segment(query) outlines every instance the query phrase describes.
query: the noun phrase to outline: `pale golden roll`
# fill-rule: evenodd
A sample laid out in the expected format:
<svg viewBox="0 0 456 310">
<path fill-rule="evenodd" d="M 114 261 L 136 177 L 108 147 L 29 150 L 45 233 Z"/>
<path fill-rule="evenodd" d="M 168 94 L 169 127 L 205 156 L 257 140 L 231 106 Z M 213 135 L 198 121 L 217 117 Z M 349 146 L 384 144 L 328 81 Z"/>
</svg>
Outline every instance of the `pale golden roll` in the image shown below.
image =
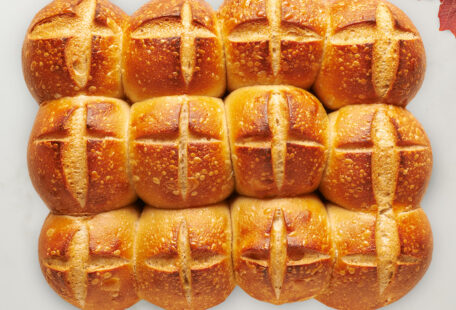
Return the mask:
<svg viewBox="0 0 456 310">
<path fill-rule="evenodd" d="M 139 296 L 148 301 L 165 309 L 206 309 L 214 306 L 224 301 L 232 291 L 235 285 L 233 276 L 231 254 L 231 226 L 229 209 L 225 203 L 198 208 L 179 210 L 162 210 L 146 207 L 143 212 L 138 227 L 136 249 L 136 271 Z"/>
<path fill-rule="evenodd" d="M 314 87 L 315 92 L 327 108 L 334 109 L 353 104 L 374 103 L 383 103 L 404 106 L 416 95 L 424 79 L 426 59 L 423 43 L 419 33 L 409 18 L 399 9 L 387 1 L 381 0 L 359 0 L 355 1 L 341 0 L 330 0 L 326 15 L 329 28 L 326 35 L 323 63 Z"/>
<path fill-rule="evenodd" d="M 175 96 L 158 98 L 134 104 L 131 110 L 131 115 L 129 139 L 130 161 L 134 184 L 138 196 L 151 206 L 163 208 L 181 208 L 198 206 L 216 203 L 223 200 L 232 193 L 234 184 L 223 101 L 219 99 L 209 97 L 187 96 Z"/>
<path fill-rule="evenodd" d="M 124 95 L 121 78 L 121 55 L 123 31 L 129 17 L 120 9 L 106 0 L 55 0 L 39 12 L 33 20 L 27 32 L 23 47 L 23 71 L 26 82 L 33 96 L 39 103 L 68 96 L 75 96 L 80 94 L 115 97 L 120 98 Z"/>
<path fill-rule="evenodd" d="M 324 205 L 315 195 L 308 195 L 294 198 L 284 198 L 265 200 L 243 197 L 239 197 L 233 202 L 231 210 L 233 230 L 233 256 L 234 270 L 237 283 L 241 288 L 254 298 L 274 304 L 279 304 L 312 298 L 320 294 L 328 285 L 332 269 L 332 252 L 327 214 Z"/>
<path fill-rule="evenodd" d="M 129 173 L 127 132 L 129 115 L 129 107 L 127 103 L 113 98 L 80 96 L 65 98 L 44 103 L 37 114 L 30 138 L 28 149 L 28 164 L 30 177 L 35 188 L 43 200 L 52 212 L 59 214 L 75 215 L 92 214 L 111 210 L 126 206 L 134 201 L 136 197 Z"/>
<path fill-rule="evenodd" d="M 430 263 L 432 257 L 433 241 L 431 227 L 425 214 L 420 208 L 401 212 L 395 212 L 386 217 L 374 212 L 360 212 L 351 211 L 329 204 L 328 208 L 332 237 L 332 241 L 337 253 L 334 268 L 328 288 L 316 299 L 327 305 L 336 309 L 347 310 L 357 310 L 376 309 L 396 301 L 407 293 L 415 286 L 425 273 Z"/>
<path fill-rule="evenodd" d="M 228 87 L 231 91 L 241 87 L 263 84 L 288 84 L 304 88 L 310 88 L 313 84 L 321 66 L 327 21 L 324 12 L 324 2 L 319 0 L 226 0 L 221 7 L 218 14 L 221 21 L 226 58 L 228 82 Z"/>
<path fill-rule="evenodd" d="M 418 205 L 425 192 L 432 170 L 432 149 L 428 138 L 422 127 L 410 112 L 398 107 L 380 104 L 348 106 L 330 114 L 329 137 L 329 156 L 320 187 L 321 193 L 329 200 L 345 208 L 356 210 L 376 210 L 391 206 L 397 209 L 409 209 Z"/>
<path fill-rule="evenodd" d="M 123 62 L 123 80 L 126 93 L 130 100 L 136 102 L 160 96 L 189 94 L 219 97 L 224 94 L 226 85 L 225 62 L 223 52 L 223 46 L 218 27 L 216 15 L 210 5 L 203 0 L 151 0 L 130 17 L 129 26 L 124 37 Z"/>
<path fill-rule="evenodd" d="M 314 191 L 319 185 L 327 157 L 328 119 L 325 110 L 319 101 L 311 94 L 298 88 L 287 86 L 256 86 L 239 89 L 230 94 L 225 100 L 233 164 L 236 182 L 236 190 L 243 195 L 256 197 L 293 196 Z"/>
<path fill-rule="evenodd" d="M 100 214 L 90 217 L 80 217 L 62 216 L 50 214 L 44 223 L 39 240 L 39 260 L 42 271 L 48 283 L 62 298 L 81 309 L 125 309 L 136 303 L 139 299 L 135 293 L 134 254 L 135 226 L 139 216 L 137 209 L 133 207 L 128 207 L 123 209 Z"/>
</svg>

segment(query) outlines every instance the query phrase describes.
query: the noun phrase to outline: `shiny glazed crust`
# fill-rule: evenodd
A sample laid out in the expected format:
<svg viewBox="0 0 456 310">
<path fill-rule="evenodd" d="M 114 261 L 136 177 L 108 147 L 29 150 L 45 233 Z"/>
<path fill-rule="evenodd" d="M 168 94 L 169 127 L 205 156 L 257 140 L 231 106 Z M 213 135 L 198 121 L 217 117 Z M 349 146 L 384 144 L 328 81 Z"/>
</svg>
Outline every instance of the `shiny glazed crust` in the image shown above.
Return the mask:
<svg viewBox="0 0 456 310">
<path fill-rule="evenodd" d="M 298 88 L 286 86 L 254 86 L 240 89 L 230 94 L 226 100 L 227 116 L 232 156 L 236 182 L 236 189 L 240 194 L 256 197 L 293 196 L 314 191 L 319 185 L 326 161 L 327 151 L 327 135 L 328 121 L 326 113 L 320 102 L 311 94 Z"/>
<path fill-rule="evenodd" d="M 124 37 L 123 68 L 124 74 L 123 78 L 126 94 L 132 101 L 136 102 L 160 96 L 187 94 L 192 95 L 201 95 L 218 97 L 224 95 L 226 82 L 225 75 L 225 65 L 222 42 L 215 13 L 211 7 L 203 0 L 172 0 L 168 1 L 152 0 L 135 12 L 130 19 L 129 26 Z"/>
<path fill-rule="evenodd" d="M 55 0 L 39 12 L 33 20 L 27 32 L 23 47 L 23 71 L 25 79 L 31 93 L 39 103 L 68 96 L 75 96 L 80 94 L 121 98 L 123 94 L 123 90 L 121 78 L 121 55 L 123 31 L 129 18 L 121 9 L 105 0 Z"/>
</svg>

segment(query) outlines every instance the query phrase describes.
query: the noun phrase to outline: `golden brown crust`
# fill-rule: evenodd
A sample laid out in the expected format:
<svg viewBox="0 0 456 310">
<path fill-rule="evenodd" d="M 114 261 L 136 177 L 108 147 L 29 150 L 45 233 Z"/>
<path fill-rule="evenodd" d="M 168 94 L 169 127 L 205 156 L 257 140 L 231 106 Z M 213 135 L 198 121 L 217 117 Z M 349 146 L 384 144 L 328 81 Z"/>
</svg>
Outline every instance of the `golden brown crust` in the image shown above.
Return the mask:
<svg viewBox="0 0 456 310">
<path fill-rule="evenodd" d="M 170 1 L 152 0 L 137 11 L 130 19 L 129 26 L 124 37 L 123 67 L 124 73 L 123 80 L 127 96 L 134 102 L 161 96 L 187 94 L 191 95 L 222 96 L 225 90 L 225 67 L 222 42 L 217 25 L 217 19 L 214 11 L 204 0 L 174 0 Z"/>
<path fill-rule="evenodd" d="M 38 113 L 30 138 L 28 152 L 28 160 L 30 177 L 37 191 L 50 209 L 54 212 L 60 214 L 75 215 L 92 214 L 111 210 L 125 206 L 134 201 L 136 197 L 129 175 L 127 147 L 127 130 L 129 114 L 129 108 L 126 103 L 115 99 L 100 97 L 87 97 L 82 96 L 47 102 L 42 105 Z"/>
<path fill-rule="evenodd" d="M 323 2 L 314 0 L 278 1 L 261 1 L 229 0 L 224 2 L 219 11 L 225 48 L 228 78 L 228 88 L 232 90 L 242 87 L 260 84 L 288 84 L 308 89 L 314 82 L 320 67 L 323 54 L 323 47 L 326 25 L 323 14 Z"/>
<path fill-rule="evenodd" d="M 416 28 L 407 16 L 398 8 L 386 1 L 380 0 L 361 0 L 353 1 L 337 0 L 329 2 L 327 14 L 329 27 L 325 44 L 325 48 L 322 66 L 314 86 L 315 91 L 327 108 L 336 109 L 350 104 L 383 103 L 404 106 L 415 96 L 423 81 L 426 64 L 425 53 L 422 40 Z"/>
<path fill-rule="evenodd" d="M 134 183 L 138 195 L 149 204 L 156 207 L 169 208 L 181 208 L 197 206 L 219 202 L 230 195 L 234 186 L 223 102 L 219 99 L 207 97 L 174 96 L 158 98 L 135 104 L 131 111 L 130 136 L 130 159 Z"/>
<path fill-rule="evenodd" d="M 123 94 L 121 75 L 121 54 L 123 30 L 126 24 L 128 16 L 118 7 L 105 0 L 87 0 L 79 1 L 55 0 L 36 15 L 27 32 L 23 48 L 23 71 L 27 85 L 32 94 L 39 103 L 67 96 L 75 96 L 81 94 L 107 96 L 121 98 Z"/>
<path fill-rule="evenodd" d="M 134 259 L 135 224 L 139 216 L 137 209 L 133 207 L 129 207 L 122 209 L 100 214 L 93 217 L 75 217 L 54 215 L 50 214 L 44 223 L 39 241 L 39 260 L 44 276 L 53 289 L 67 301 L 82 309 L 98 309 L 102 307 L 113 309 L 124 309 L 136 303 L 139 299 L 136 294 L 135 286 Z"/>
<path fill-rule="evenodd" d="M 420 208 L 404 212 L 398 212 L 393 215 L 393 219 L 396 223 L 395 232 L 399 237 L 396 243 L 391 242 L 387 251 L 398 253 L 391 263 L 393 272 L 389 276 L 385 288 L 381 289 L 382 283 L 381 275 L 384 271 L 380 265 L 381 257 L 378 241 L 380 217 L 374 212 L 354 212 L 330 204 L 327 209 L 331 223 L 331 229 L 333 244 L 337 254 L 333 272 L 329 286 L 317 299 L 330 307 L 341 309 L 377 309 L 393 302 L 400 298 L 410 291 L 422 277 L 427 269 L 431 260 L 433 243 L 431 229 L 425 213 Z"/>
<path fill-rule="evenodd" d="M 238 192 L 245 195 L 257 197 L 292 196 L 312 192 L 318 187 L 326 160 L 328 120 L 324 108 L 314 96 L 307 92 L 293 87 L 285 86 L 258 86 L 243 88 L 232 93 L 226 100 L 227 115 L 234 170 L 236 178 L 236 188 Z"/>
<path fill-rule="evenodd" d="M 409 209 L 418 205 L 426 189 L 432 169 L 432 151 L 430 143 L 422 127 L 410 112 L 398 107 L 383 105 L 361 105 L 345 107 L 336 112 L 330 114 L 330 126 L 329 159 L 320 186 L 320 190 L 326 198 L 344 207 L 355 210 L 377 210 L 379 202 L 375 195 L 383 189 L 374 187 L 375 183 L 383 176 L 375 176 L 374 169 L 380 170 L 383 165 L 384 171 L 391 170 L 392 176 L 387 182 L 394 194 L 391 202 L 395 208 L 404 209 Z M 384 151 L 374 139 L 383 132 L 387 132 L 384 140 L 392 145 L 386 150 L 392 152 L 387 158 L 374 162 L 374 156 Z M 377 119 L 384 114 L 386 123 L 380 124 Z M 386 170 L 386 163 L 391 160 L 394 167 Z"/>
<path fill-rule="evenodd" d="M 233 237 L 233 256 L 234 268 L 237 284 L 250 295 L 260 300 L 276 304 L 298 301 L 311 298 L 319 294 L 328 284 L 332 266 L 332 255 L 329 228 L 325 207 L 315 195 L 294 198 L 286 198 L 267 200 L 239 197 L 233 203 L 232 207 Z"/>
<path fill-rule="evenodd" d="M 224 301 L 234 288 L 234 280 L 232 271 L 231 250 L 231 227 L 229 210 L 226 204 L 219 204 L 214 206 L 181 210 L 160 210 L 146 207 L 139 223 L 136 250 L 136 270 L 139 295 L 148 301 L 166 309 L 206 309 Z"/>
</svg>

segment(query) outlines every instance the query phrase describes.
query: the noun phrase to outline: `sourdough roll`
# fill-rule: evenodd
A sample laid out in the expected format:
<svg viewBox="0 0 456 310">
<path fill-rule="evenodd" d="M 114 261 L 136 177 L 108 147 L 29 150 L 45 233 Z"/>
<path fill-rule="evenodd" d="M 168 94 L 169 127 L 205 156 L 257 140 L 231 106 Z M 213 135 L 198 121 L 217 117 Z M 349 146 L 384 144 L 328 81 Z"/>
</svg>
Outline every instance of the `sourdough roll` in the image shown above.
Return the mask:
<svg viewBox="0 0 456 310">
<path fill-rule="evenodd" d="M 136 197 L 130 178 L 128 165 L 127 138 L 129 107 L 125 102 L 113 98 L 80 96 L 65 98 L 44 103 L 39 109 L 31 135 L 28 148 L 28 164 L 30 177 L 35 188 L 43 200 L 53 213 L 72 215 L 92 214 L 111 210 L 125 206 L 134 201 Z"/>
<path fill-rule="evenodd" d="M 260 198 L 278 196 L 293 196 L 314 191 L 319 185 L 326 160 L 328 117 L 323 107 L 317 99 L 308 92 L 289 86 L 254 86 L 240 89 L 232 93 L 226 100 L 227 115 L 232 156 L 236 182 L 236 189 L 241 194 Z"/>
<path fill-rule="evenodd" d="M 136 192 L 146 203 L 155 207 L 166 208 L 181 208 L 205 205 L 218 202 L 229 196 L 233 190 L 234 184 L 227 133 L 224 106 L 222 100 L 208 97 L 173 96 L 157 98 L 147 101 L 134 104 L 131 111 L 130 131 L 129 135 L 130 163 Z"/>
<path fill-rule="evenodd" d="M 162 210 L 146 207 L 141 217 L 138 228 L 136 248 L 136 270 L 139 297 L 165 309 L 206 309 L 214 306 L 224 301 L 232 291 L 235 285 L 233 276 L 231 256 L 231 227 L 229 209 L 225 203 L 207 207 L 179 210 Z"/>
<path fill-rule="evenodd" d="M 134 102 L 161 96 L 186 94 L 211 96 L 218 97 L 224 94 L 226 84 L 225 71 L 225 63 L 222 43 L 215 13 L 208 3 L 203 0 L 151 0 L 130 17 L 129 25 L 124 38 L 123 63 L 123 81 L 127 96 Z"/>
<path fill-rule="evenodd" d="M 226 58 L 228 82 L 228 88 L 232 90 L 242 87 L 263 84 L 288 84 L 304 88 L 309 88 L 313 85 L 321 65 L 323 54 L 324 39 L 326 30 L 326 17 L 324 13 L 324 2 L 319 0 L 225 0 L 219 11 L 219 17 L 221 21 Z"/>
<path fill-rule="evenodd" d="M 324 206 L 316 196 L 312 195 L 293 198 L 283 198 L 267 200 L 239 197 L 233 202 L 231 210 L 233 227 L 233 259 L 236 281 L 239 286 L 254 298 L 274 304 L 279 304 L 312 298 L 320 293 L 328 285 L 332 269 L 332 254 L 327 214 Z"/>
<path fill-rule="evenodd" d="M 23 71 L 27 85 L 33 96 L 39 103 L 67 96 L 74 96 L 79 94 L 109 96 L 119 98 L 123 96 L 123 91 L 121 77 L 121 54 L 123 31 L 129 18 L 121 9 L 105 0 L 55 0 L 36 15 L 28 29 L 23 47 Z"/>
<path fill-rule="evenodd" d="M 431 261 L 433 244 L 431 227 L 425 214 L 420 208 L 393 213 L 389 218 L 382 218 L 380 214 L 369 212 L 350 211 L 330 204 L 328 210 L 332 235 L 332 241 L 337 254 L 329 287 L 316 299 L 329 306 L 337 309 L 348 310 L 355 310 L 376 309 L 396 301 L 407 293 L 415 286 L 425 273 Z"/>
<path fill-rule="evenodd" d="M 408 209 L 418 205 L 426 189 L 432 170 L 432 152 L 429 140 L 422 127 L 410 112 L 399 107 L 378 104 L 368 105 L 347 106 L 329 115 L 330 127 L 329 157 L 320 187 L 321 193 L 329 200 L 345 208 L 356 210 L 374 210 L 387 208 Z"/>
<path fill-rule="evenodd" d="M 135 226 L 139 215 L 137 210 L 133 206 L 118 210 L 99 214 L 92 217 L 78 217 L 64 216 L 49 214 L 43 226 L 39 240 L 39 261 L 43 274 L 51 287 L 63 298 L 80 309 L 124 309 L 130 307 L 139 300 L 135 291 L 134 254 Z"/>
<path fill-rule="evenodd" d="M 381 0 L 360 0 L 356 1 L 338 0 L 331 0 L 327 10 L 328 29 L 325 45 L 325 51 L 322 66 L 314 87 L 316 94 L 329 109 L 337 109 L 346 105 L 378 102 L 395 105 L 404 106 L 415 96 L 423 82 L 426 64 L 424 47 L 419 33 L 408 17 L 399 9 L 387 1 Z"/>
</svg>

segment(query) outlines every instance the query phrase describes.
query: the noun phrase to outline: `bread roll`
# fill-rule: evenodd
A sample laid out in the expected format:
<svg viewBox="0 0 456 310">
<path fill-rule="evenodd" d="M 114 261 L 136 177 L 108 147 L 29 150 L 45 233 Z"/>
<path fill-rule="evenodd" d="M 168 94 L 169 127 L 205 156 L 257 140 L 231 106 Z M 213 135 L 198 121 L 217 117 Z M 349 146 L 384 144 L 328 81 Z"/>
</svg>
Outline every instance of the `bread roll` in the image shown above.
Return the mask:
<svg viewBox="0 0 456 310">
<path fill-rule="evenodd" d="M 231 229 L 229 209 L 224 203 L 214 206 L 181 210 L 160 210 L 146 207 L 139 222 L 136 250 L 136 271 L 139 296 L 156 305 L 165 309 L 207 309 L 224 301 L 234 288 L 234 280 L 232 271 L 231 250 Z"/>
<path fill-rule="evenodd" d="M 131 110 L 130 139 L 130 160 L 134 183 L 138 195 L 147 203 L 155 207 L 168 208 L 183 208 L 211 204 L 221 201 L 231 194 L 234 186 L 223 102 L 219 99 L 204 97 L 175 96 L 158 98 L 135 104 Z"/>
<path fill-rule="evenodd" d="M 211 96 L 218 97 L 224 94 L 226 83 L 223 47 L 214 10 L 203 0 L 175 0 L 171 1 L 153 0 L 142 7 L 132 16 L 124 38 L 123 67 L 124 73 L 123 78 L 126 94 L 134 102 L 140 101 L 160 96 L 186 94 Z"/>
<path fill-rule="evenodd" d="M 136 197 L 130 178 L 128 165 L 127 138 L 127 132 L 129 113 L 129 107 L 124 101 L 102 97 L 92 97 L 78 96 L 44 103 L 40 108 L 30 138 L 28 150 L 28 161 L 30 177 L 35 188 L 52 212 L 60 214 L 75 215 L 92 214 L 123 207 L 134 201 Z"/>
<path fill-rule="evenodd" d="M 121 53 L 123 30 L 129 17 L 120 9 L 106 0 L 83 0 L 79 1 L 55 0 L 38 13 L 33 20 L 27 32 L 23 48 L 23 71 L 27 85 L 33 96 L 39 103 L 67 96 L 73 96 L 81 94 L 106 96 L 119 98 L 123 96 L 121 76 Z"/>
<path fill-rule="evenodd" d="M 232 203 L 233 239 L 233 258 L 234 268 L 237 284 L 251 296 L 260 300 L 275 304 L 279 304 L 308 299 L 320 294 L 328 286 L 332 269 L 333 254 L 331 249 L 330 234 L 326 210 L 324 206 L 316 196 L 310 195 L 294 198 L 287 198 L 267 200 L 239 197 Z"/>
<path fill-rule="evenodd" d="M 101 214 L 92 217 L 78 217 L 62 216 L 50 214 L 44 223 L 39 240 L 39 260 L 43 274 L 51 287 L 64 299 L 81 309 L 124 309 L 133 305 L 139 300 L 135 291 L 134 256 L 135 224 L 138 218 L 138 213 L 134 206 Z"/>
<path fill-rule="evenodd" d="M 374 103 L 378 102 L 404 106 L 415 96 L 423 81 L 426 63 L 424 47 L 419 33 L 408 17 L 398 8 L 386 1 L 380 0 L 361 0 L 357 1 L 333 0 L 327 11 L 329 28 L 325 45 L 325 51 L 322 66 L 314 87 L 316 94 L 329 109 L 336 109 L 351 104 Z"/>
<path fill-rule="evenodd" d="M 324 10 L 323 1 L 317 0 L 294 0 L 290 1 L 274 0 L 226 0 L 219 11 L 222 27 L 222 32 L 225 48 L 228 78 L 228 89 L 233 90 L 242 87 L 260 84 L 289 84 L 303 88 L 308 88 L 313 85 L 321 65 L 326 27 L 326 16 L 323 14 Z"/>
<path fill-rule="evenodd" d="M 422 127 L 410 112 L 398 107 L 378 104 L 376 105 L 361 105 L 345 107 L 329 115 L 330 125 L 329 159 L 320 186 L 321 193 L 328 199 L 346 208 L 357 210 L 398 209 L 409 209 L 419 204 L 427 186 L 432 168 L 432 152 L 430 143 Z"/>
<path fill-rule="evenodd" d="M 415 286 L 425 273 L 431 261 L 433 244 L 431 227 L 424 212 L 420 209 L 413 209 L 409 211 L 393 213 L 388 221 L 375 213 L 350 211 L 330 204 L 328 211 L 332 230 L 332 241 L 335 247 L 337 255 L 329 287 L 316 299 L 331 307 L 344 310 L 357 310 L 376 309 L 396 301 L 407 293 Z"/>
<path fill-rule="evenodd" d="M 325 110 L 318 100 L 308 92 L 290 86 L 257 86 L 240 89 L 232 93 L 226 100 L 226 106 L 232 156 L 236 181 L 236 189 L 241 194 L 255 197 L 292 196 L 314 191 L 319 185 L 326 160 L 328 119 Z"/>
</svg>

